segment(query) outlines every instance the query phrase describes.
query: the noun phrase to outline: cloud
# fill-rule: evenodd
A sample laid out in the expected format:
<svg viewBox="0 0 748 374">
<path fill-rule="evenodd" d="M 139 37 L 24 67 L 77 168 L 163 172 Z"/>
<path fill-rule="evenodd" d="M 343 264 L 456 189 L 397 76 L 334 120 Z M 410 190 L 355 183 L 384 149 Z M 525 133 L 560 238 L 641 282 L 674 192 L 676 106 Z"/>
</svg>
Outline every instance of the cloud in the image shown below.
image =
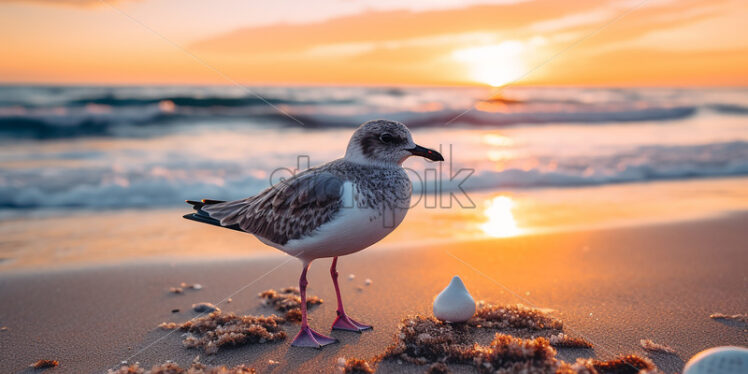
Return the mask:
<svg viewBox="0 0 748 374">
<path fill-rule="evenodd" d="M 610 7 L 601 7 L 587 11 L 566 15 L 566 16 L 534 23 L 530 27 L 534 30 L 540 32 L 550 32 L 562 30 L 572 27 L 593 24 L 603 19 L 609 19 L 615 16 L 615 11 Z"/>
<path fill-rule="evenodd" d="M 390 41 L 476 32 L 495 32 L 519 29 L 527 25 L 529 19 L 539 21 L 552 19 L 584 10 L 598 3 L 596 0 L 582 0 L 571 3 L 561 2 L 550 2 L 542 7 L 530 2 L 494 5 L 478 5 L 457 9 L 414 12 L 406 10 L 382 11 L 372 11 L 360 14 L 344 16 L 324 21 L 304 24 L 276 24 L 267 26 L 243 28 L 197 42 L 193 46 L 200 50 L 230 54 L 252 54 L 288 51 L 301 51 L 316 45 Z"/>
<path fill-rule="evenodd" d="M 56 6 L 64 6 L 87 7 L 92 7 L 106 5 L 105 1 L 99 0 L 0 0 L 0 4 L 15 3 L 21 3 L 34 4 Z M 124 1 L 140 1 L 138 0 L 104 0 L 108 3 L 116 3 Z"/>
<path fill-rule="evenodd" d="M 396 49 L 402 47 L 430 48 L 439 45 L 448 46 L 466 35 L 485 35 L 484 40 L 459 41 L 463 44 L 477 45 L 495 43 L 498 37 L 505 39 L 529 39 L 535 37 L 543 37 L 549 40 L 561 40 L 565 35 L 574 39 L 591 32 L 630 9 L 619 0 L 602 4 L 597 0 L 582 0 L 571 2 L 549 2 L 539 6 L 535 1 L 507 4 L 475 5 L 457 9 L 440 9 L 414 12 L 407 10 L 370 11 L 359 14 L 341 16 L 329 20 L 298 24 L 279 23 L 270 25 L 242 28 L 198 41 L 191 46 L 198 51 L 228 55 L 253 56 L 294 53 L 302 54 L 311 50 L 317 57 L 327 52 L 337 56 L 362 54 L 378 49 Z M 647 4 L 606 28 L 585 43 L 587 45 L 618 43 L 640 37 L 654 31 L 669 29 L 716 16 L 725 10 L 720 8 L 727 0 L 683 0 L 675 4 L 671 2 Z"/>
</svg>

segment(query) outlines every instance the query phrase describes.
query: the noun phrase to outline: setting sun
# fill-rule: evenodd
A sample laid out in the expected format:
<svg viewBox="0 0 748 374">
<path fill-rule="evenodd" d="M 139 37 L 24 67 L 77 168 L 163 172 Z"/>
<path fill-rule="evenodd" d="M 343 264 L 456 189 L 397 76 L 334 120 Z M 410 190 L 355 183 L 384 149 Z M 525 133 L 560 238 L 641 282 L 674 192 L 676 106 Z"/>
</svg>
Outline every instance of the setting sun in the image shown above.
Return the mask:
<svg viewBox="0 0 748 374">
<path fill-rule="evenodd" d="M 498 196 L 493 199 L 484 213 L 489 221 L 480 226 L 484 233 L 492 237 L 509 237 L 518 235 L 521 231 L 517 225 L 513 215 L 512 210 L 514 204 L 510 197 L 504 196 Z"/>
<path fill-rule="evenodd" d="M 520 56 L 524 49 L 524 43 L 517 41 L 506 41 L 499 44 L 467 48 L 454 51 L 452 55 L 455 60 L 467 64 L 471 78 L 475 81 L 497 87 L 513 82 L 521 78 L 527 71 L 522 61 Z"/>
</svg>

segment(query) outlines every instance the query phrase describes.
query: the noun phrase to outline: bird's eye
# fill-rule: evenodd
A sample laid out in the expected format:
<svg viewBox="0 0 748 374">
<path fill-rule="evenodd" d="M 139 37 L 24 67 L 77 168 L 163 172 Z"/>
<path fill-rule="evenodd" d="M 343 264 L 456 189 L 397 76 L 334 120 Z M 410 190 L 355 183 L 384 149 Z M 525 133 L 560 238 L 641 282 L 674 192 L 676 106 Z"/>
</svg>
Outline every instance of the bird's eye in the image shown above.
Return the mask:
<svg viewBox="0 0 748 374">
<path fill-rule="evenodd" d="M 380 140 L 384 143 L 389 144 L 387 143 L 391 143 L 394 141 L 394 137 L 392 135 L 385 133 L 380 136 Z"/>
</svg>

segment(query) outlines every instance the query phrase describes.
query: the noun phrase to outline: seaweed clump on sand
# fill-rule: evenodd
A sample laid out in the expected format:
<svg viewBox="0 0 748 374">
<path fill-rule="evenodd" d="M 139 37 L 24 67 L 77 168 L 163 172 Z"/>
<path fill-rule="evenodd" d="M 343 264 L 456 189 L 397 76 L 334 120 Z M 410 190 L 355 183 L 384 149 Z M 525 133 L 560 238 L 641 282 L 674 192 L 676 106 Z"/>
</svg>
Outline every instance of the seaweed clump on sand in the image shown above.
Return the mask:
<svg viewBox="0 0 748 374">
<path fill-rule="evenodd" d="M 174 322 L 162 323 L 158 326 L 163 329 L 178 329 L 188 332 L 182 344 L 189 348 L 201 348 L 208 354 L 215 354 L 221 347 L 254 344 L 260 344 L 282 340 L 286 338 L 286 332 L 278 325 L 287 322 L 297 322 L 301 320 L 300 306 L 301 302 L 299 289 L 291 287 L 279 290 L 267 290 L 259 294 L 266 305 L 270 305 L 276 310 L 284 313 L 283 317 L 272 315 L 267 317 L 250 315 L 238 316 L 232 313 L 226 314 L 211 304 L 205 303 L 193 305 L 193 309 L 198 312 L 210 312 L 210 314 L 196 318 L 180 324 Z M 315 296 L 307 296 L 307 306 L 320 305 L 324 300 Z"/>
<path fill-rule="evenodd" d="M 272 307 L 277 311 L 284 313 L 284 317 L 287 321 L 300 322 L 301 320 L 301 313 L 300 309 L 301 303 L 300 292 L 298 288 L 292 287 L 287 287 L 278 291 L 271 289 L 261 292 L 258 296 L 262 299 L 264 304 Z M 307 307 L 310 307 L 321 304 L 323 300 L 317 296 L 307 295 Z"/>
<path fill-rule="evenodd" d="M 477 310 L 475 314 L 467 323 L 472 326 L 485 328 L 504 329 L 512 328 L 517 329 L 544 330 L 562 330 L 563 326 L 562 321 L 550 315 L 542 310 L 521 305 L 495 305 L 479 302 Z"/>
<path fill-rule="evenodd" d="M 474 365 L 482 373 L 492 373 L 496 371 L 535 373 L 552 373 L 559 364 L 555 357 L 556 352 L 545 338 L 525 339 L 499 333 L 495 335 L 494 339 L 487 347 L 470 342 L 468 330 L 461 326 L 456 327 L 431 317 L 416 316 L 411 318 L 406 318 L 401 325 L 397 343 L 387 348 L 384 354 L 379 359 L 397 359 L 417 364 L 442 363 L 430 370 L 436 372 L 444 372 L 447 363 Z"/>
<path fill-rule="evenodd" d="M 30 365 L 31 368 L 40 369 L 53 368 L 59 366 L 59 362 L 57 360 L 41 359 Z"/>
<path fill-rule="evenodd" d="M 387 347 L 384 353 L 380 355 L 377 359 L 398 359 L 403 361 L 420 365 L 439 362 L 460 363 L 464 362 L 468 357 L 473 346 L 470 342 L 463 324 L 461 329 L 456 329 L 453 325 L 442 322 L 433 317 L 413 316 L 404 319 L 399 326 L 398 338 L 396 343 Z"/>
<path fill-rule="evenodd" d="M 429 368 L 428 367 L 427 374 L 446 374 L 451 373 L 451 371 L 446 364 L 442 363 L 442 362 L 432 364 Z"/>
<path fill-rule="evenodd" d="M 737 314 L 729 315 L 721 313 L 714 313 L 710 315 L 710 318 L 716 320 L 727 320 L 732 321 L 741 322 L 744 324 L 748 324 L 748 314 Z"/>
<path fill-rule="evenodd" d="M 562 332 L 563 325 L 562 321 L 541 310 L 520 305 L 492 305 L 481 302 L 475 315 L 465 323 L 446 323 L 433 317 L 415 316 L 404 318 L 399 327 L 398 342 L 390 346 L 379 358 L 395 358 L 417 364 L 424 364 L 432 362 L 465 363 L 474 359 L 476 354 L 473 336 L 476 332 L 487 329 L 498 330 L 502 333 L 496 336 L 507 334 L 529 339 L 533 342 L 536 337 L 542 337 L 545 345 L 575 348 L 591 348 L 592 344 L 583 339 L 570 337 Z"/>
<path fill-rule="evenodd" d="M 494 329 L 506 334 L 518 336 L 525 338 L 546 337 L 552 346 L 564 348 L 592 348 L 593 344 L 584 339 L 569 336 L 563 333 L 563 322 L 546 311 L 541 309 L 527 307 L 520 304 L 514 305 L 493 305 L 481 301 L 474 316 L 465 323 L 476 329 Z"/>
<path fill-rule="evenodd" d="M 124 365 L 115 370 L 109 369 L 106 374 L 255 374 L 257 370 L 241 365 L 231 368 L 224 366 L 207 366 L 195 360 L 188 368 L 182 368 L 177 363 L 169 362 L 159 365 L 155 365 L 149 370 L 144 369 L 138 364 L 128 365 Z"/>
<path fill-rule="evenodd" d="M 571 348 L 593 348 L 592 343 L 582 338 L 571 337 L 563 333 L 557 333 L 559 334 L 549 336 L 549 340 L 550 344 L 556 347 Z"/>
<path fill-rule="evenodd" d="M 573 364 L 563 363 L 561 367 L 555 374 L 577 373 L 589 374 L 655 374 L 660 372 L 656 367 L 653 362 L 648 359 L 633 355 L 627 355 L 611 360 L 605 361 L 593 359 L 579 359 Z"/>
<path fill-rule="evenodd" d="M 675 354 L 676 352 L 672 347 L 662 344 L 656 343 L 650 339 L 641 339 L 640 342 L 641 347 L 646 350 L 652 352 Z"/>
<path fill-rule="evenodd" d="M 549 340 L 552 346 L 562 348 L 593 348 L 592 343 L 584 339 L 570 336 L 563 333 L 564 323 L 543 309 L 531 308 L 520 304 L 514 305 L 494 305 L 479 301 L 478 308 L 473 317 L 466 323 L 477 329 L 495 329 L 507 334 L 527 338 L 533 338 L 541 336 Z"/>
<path fill-rule="evenodd" d="M 366 360 L 356 358 L 346 359 L 342 357 L 338 359 L 337 368 L 338 366 L 338 372 L 345 374 L 373 374 L 374 370 L 369 364 Z"/>
<path fill-rule="evenodd" d="M 273 315 L 267 317 L 263 316 L 237 316 L 233 313 L 225 314 L 218 310 L 207 315 L 179 324 L 173 322 L 160 324 L 159 327 L 166 329 L 178 329 L 188 332 L 182 344 L 189 348 L 200 347 L 208 354 L 215 354 L 221 347 L 254 344 L 260 344 L 282 340 L 286 338 L 286 333 L 278 324 L 285 322 L 283 318 Z"/>
<path fill-rule="evenodd" d="M 432 372 L 444 372 L 447 364 L 460 364 L 473 365 L 481 373 L 503 372 L 508 373 L 554 373 L 561 363 L 555 358 L 556 352 L 545 338 L 525 339 L 499 333 L 495 335 L 494 340 L 487 346 L 471 343 L 466 329 L 457 329 L 432 317 L 415 316 L 404 320 L 401 326 L 397 342 L 389 347 L 377 359 L 396 359 L 421 365 L 442 363 L 433 368 Z"/>
<path fill-rule="evenodd" d="M 476 345 L 473 349 L 473 362 L 480 373 L 504 372 L 509 373 L 555 373 L 561 364 L 556 358 L 556 351 L 545 338 L 525 339 L 503 334 L 497 333 L 494 339 L 487 347 Z"/>
<path fill-rule="evenodd" d="M 446 323 L 433 317 L 413 316 L 406 318 L 401 322 L 395 343 L 386 348 L 384 353 L 374 358 L 374 362 L 385 360 L 396 360 L 421 365 L 430 364 L 429 372 L 440 373 L 449 372 L 448 364 L 471 365 L 480 373 L 567 374 L 573 373 L 596 374 L 624 374 L 644 372 L 656 372 L 656 367 L 647 359 L 632 355 L 609 361 L 581 359 L 571 365 L 557 358 L 557 352 L 552 345 L 577 348 L 590 348 L 592 344 L 583 339 L 569 337 L 558 331 L 563 327 L 561 321 L 540 310 L 518 306 L 488 306 L 481 307 L 473 318 L 465 323 Z M 475 344 L 475 333 L 484 328 L 499 329 L 489 345 Z M 549 336 L 534 336 L 542 333 Z"/>
</svg>

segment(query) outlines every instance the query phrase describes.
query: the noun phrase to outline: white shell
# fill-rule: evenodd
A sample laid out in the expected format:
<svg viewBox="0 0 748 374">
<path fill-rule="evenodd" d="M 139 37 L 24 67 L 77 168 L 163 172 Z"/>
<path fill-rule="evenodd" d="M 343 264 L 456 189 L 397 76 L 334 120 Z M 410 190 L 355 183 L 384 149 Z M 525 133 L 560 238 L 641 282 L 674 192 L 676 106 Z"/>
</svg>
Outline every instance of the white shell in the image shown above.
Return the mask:
<svg viewBox="0 0 748 374">
<path fill-rule="evenodd" d="M 468 320 L 474 315 L 476 308 L 475 302 L 463 283 L 459 276 L 454 276 L 450 283 L 441 293 L 436 296 L 433 306 L 433 313 L 435 317 L 441 320 L 449 322 L 463 322 Z"/>
<path fill-rule="evenodd" d="M 689 360 L 684 368 L 683 374 L 731 374 L 748 373 L 748 349 L 742 347 L 730 346 L 722 346 L 708 349 L 698 353 Z"/>
</svg>

